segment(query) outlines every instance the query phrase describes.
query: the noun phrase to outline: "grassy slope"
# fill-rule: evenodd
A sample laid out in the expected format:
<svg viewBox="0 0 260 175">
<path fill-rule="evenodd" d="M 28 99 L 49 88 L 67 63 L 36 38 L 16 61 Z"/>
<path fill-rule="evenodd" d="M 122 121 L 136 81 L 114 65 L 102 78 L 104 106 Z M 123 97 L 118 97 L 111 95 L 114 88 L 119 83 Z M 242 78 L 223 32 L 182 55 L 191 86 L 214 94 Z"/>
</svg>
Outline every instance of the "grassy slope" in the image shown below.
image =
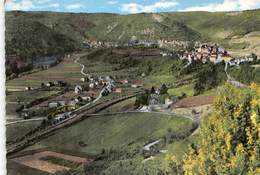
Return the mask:
<svg viewBox="0 0 260 175">
<path fill-rule="evenodd" d="M 78 45 L 76 40 L 75 40 L 70 36 L 55 30 L 55 29 L 40 22 L 41 17 L 34 14 L 20 13 L 16 12 L 10 13 L 10 12 L 6 14 L 6 34 L 7 54 L 16 54 L 20 55 L 23 59 L 27 59 L 30 63 L 30 58 L 37 56 L 49 54 L 61 54 L 65 52 L 69 52 L 77 49 Z"/>
<path fill-rule="evenodd" d="M 14 20 L 25 21 L 24 18 L 30 18 L 30 21 L 36 21 L 54 30 L 77 40 L 81 40 L 85 37 L 104 39 L 117 39 L 123 33 L 122 40 L 129 39 L 133 36 L 149 39 L 149 37 L 154 39 L 163 38 L 188 39 L 196 39 L 201 33 L 205 39 L 208 37 L 216 39 L 221 39 L 219 33 L 224 32 L 230 32 L 227 36 L 221 38 L 230 38 L 236 35 L 244 35 L 254 31 L 258 31 L 260 27 L 259 19 L 260 17 L 260 10 L 255 10 L 253 11 L 247 11 L 240 13 L 226 13 L 222 12 L 214 13 L 205 12 L 165 13 L 158 13 L 156 18 L 154 14 L 149 13 L 145 14 L 122 15 L 110 14 L 84 14 L 60 13 L 34 12 L 28 13 L 8 12 L 6 18 L 7 24 Z M 140 31 L 150 28 L 153 32 L 150 34 L 145 34 Z M 6 38 L 10 38 L 8 34 Z"/>
<path fill-rule="evenodd" d="M 18 99 L 22 102 L 30 103 L 31 102 L 38 98 L 48 97 L 50 96 L 58 93 L 58 91 L 21 91 L 17 92 L 8 92 L 6 95 L 6 103 L 7 101 L 6 108 L 6 114 L 9 115 L 18 115 L 18 113 L 16 113 L 16 109 L 20 106 L 22 105 L 22 103 L 19 105 L 20 104 L 8 103 L 9 102 L 17 102 L 17 98 Z"/>
<path fill-rule="evenodd" d="M 37 175 L 35 174 L 40 175 L 49 175 L 51 174 L 47 173 L 33 169 L 23 165 L 21 165 L 10 160 L 7 163 L 7 175 Z"/>
<path fill-rule="evenodd" d="M 7 54 L 17 53 L 25 59 L 29 60 L 34 56 L 67 52 L 80 49 L 80 43 L 87 38 L 91 39 L 121 41 L 129 41 L 134 35 L 139 39 L 145 39 L 149 40 L 162 39 L 193 40 L 206 40 L 219 43 L 223 45 L 235 54 L 248 54 L 252 52 L 260 53 L 258 46 L 259 35 L 245 37 L 247 34 L 259 31 L 260 25 L 260 10 L 247 11 L 239 13 L 228 13 L 220 12 L 216 13 L 202 12 L 168 13 L 150 14 L 152 13 L 128 15 L 104 14 L 85 14 L 81 13 L 77 14 L 69 13 L 41 12 L 7 12 L 6 17 L 6 34 Z"/>
<path fill-rule="evenodd" d="M 6 130 L 6 137 L 7 141 L 11 141 L 17 138 L 21 138 L 19 137 L 23 136 L 30 131 L 34 129 L 40 125 L 41 121 L 32 121 L 30 122 L 20 123 L 9 125 L 7 125 Z"/>
<path fill-rule="evenodd" d="M 148 142 L 159 138 L 163 136 L 167 133 L 167 129 L 170 128 L 177 133 L 182 133 L 188 131 L 191 127 L 191 121 L 182 118 L 172 117 L 156 114 L 145 114 L 141 113 L 139 114 L 131 114 L 112 116 L 106 116 L 102 117 L 90 118 L 78 124 L 66 129 L 60 131 L 56 134 L 40 142 L 40 144 L 44 145 L 52 149 L 59 150 L 67 150 L 75 152 L 79 152 L 87 154 L 96 154 L 100 153 L 102 149 L 119 148 L 123 148 L 127 149 L 128 144 L 140 145 L 141 146 Z M 77 143 L 81 141 L 85 142 L 88 146 L 84 147 L 80 147 Z"/>
<path fill-rule="evenodd" d="M 63 61 L 59 64 L 46 70 L 45 70 L 27 75 L 7 81 L 6 83 L 7 87 L 24 87 L 28 86 L 35 87 L 40 87 L 42 83 L 46 83 L 52 81 L 57 81 L 61 80 L 66 81 L 70 83 L 76 83 L 82 78 L 82 74 L 80 72 L 81 68 L 82 67 L 77 64 L 71 59 L 72 60 L 67 61 Z"/>
</svg>

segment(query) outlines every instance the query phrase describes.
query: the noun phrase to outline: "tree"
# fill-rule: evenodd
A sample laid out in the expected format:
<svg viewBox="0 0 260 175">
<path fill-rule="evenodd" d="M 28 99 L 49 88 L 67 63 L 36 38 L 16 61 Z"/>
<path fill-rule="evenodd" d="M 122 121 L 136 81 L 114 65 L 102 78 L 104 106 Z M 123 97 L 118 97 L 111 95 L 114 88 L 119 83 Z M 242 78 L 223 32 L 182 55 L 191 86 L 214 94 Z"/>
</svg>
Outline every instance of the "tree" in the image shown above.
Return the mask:
<svg viewBox="0 0 260 175">
<path fill-rule="evenodd" d="M 166 85 L 167 84 L 163 84 L 160 89 L 160 93 L 161 95 L 166 94 L 167 94 L 168 89 Z"/>
<path fill-rule="evenodd" d="M 213 104 L 215 112 L 206 118 L 204 120 L 201 127 L 201 132 L 199 136 L 197 145 L 190 146 L 189 150 L 182 162 L 177 162 L 182 168 L 185 175 L 212 175 L 223 174 L 236 175 L 240 174 L 255 175 L 260 173 L 259 163 L 260 161 L 260 117 L 259 119 L 260 111 L 260 87 L 253 83 L 248 90 L 248 92 L 242 91 L 229 85 L 226 85 Z"/>
<path fill-rule="evenodd" d="M 155 87 L 153 85 L 150 91 L 151 94 L 154 94 L 155 92 Z"/>
<path fill-rule="evenodd" d="M 257 62 L 257 58 L 258 58 L 256 54 L 254 53 L 252 53 L 251 56 L 253 59 L 253 63 L 256 63 Z"/>
<path fill-rule="evenodd" d="M 195 95 L 198 95 L 202 93 L 207 90 L 209 90 L 221 84 L 226 80 L 226 76 L 224 70 L 224 66 L 226 66 L 222 63 L 216 64 L 216 65 L 212 63 L 208 63 L 204 65 L 203 65 L 195 76 L 196 80 L 194 88 Z"/>
<path fill-rule="evenodd" d="M 138 106 L 144 105 L 148 105 L 148 101 L 150 94 L 149 90 L 146 90 L 145 93 L 137 95 L 135 103 L 135 106 L 140 107 Z"/>
</svg>

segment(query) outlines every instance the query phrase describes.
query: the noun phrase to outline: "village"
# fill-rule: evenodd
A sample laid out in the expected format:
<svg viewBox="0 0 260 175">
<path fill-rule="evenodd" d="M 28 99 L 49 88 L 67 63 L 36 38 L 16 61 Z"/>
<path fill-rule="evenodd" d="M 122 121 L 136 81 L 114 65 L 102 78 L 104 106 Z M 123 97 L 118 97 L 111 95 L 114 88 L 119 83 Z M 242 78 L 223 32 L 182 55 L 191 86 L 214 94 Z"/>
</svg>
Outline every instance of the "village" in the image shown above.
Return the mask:
<svg viewBox="0 0 260 175">
<path fill-rule="evenodd" d="M 41 87 L 36 89 L 33 87 L 28 86 L 23 90 L 28 91 L 36 90 L 37 91 L 50 91 L 54 89 L 61 91 L 58 95 L 45 100 L 43 99 L 37 100 L 29 107 L 35 111 L 39 111 L 39 109 L 49 110 L 50 109 L 57 109 L 57 111 L 65 113 L 87 105 L 97 101 L 103 96 L 106 96 L 112 93 L 122 94 L 125 86 L 134 89 L 142 89 L 143 85 L 142 81 L 138 81 L 125 78 L 126 79 L 118 79 L 117 77 L 92 75 L 84 73 L 84 65 L 80 65 L 83 66 L 81 71 L 82 77 L 79 79 L 78 84 L 71 85 L 65 81 L 56 81 L 44 83 L 41 83 Z M 179 59 L 188 61 L 188 65 L 195 61 L 200 61 L 204 63 L 211 62 L 216 64 L 224 61 L 226 63 L 230 66 L 238 66 L 242 63 L 255 61 L 253 57 L 233 58 L 223 47 L 216 44 L 212 44 L 197 42 L 195 42 L 193 49 L 188 49 L 189 42 L 179 41 L 170 41 L 166 40 L 150 41 L 145 41 L 134 39 L 126 43 L 122 44 L 112 42 L 96 41 L 87 41 L 83 42 L 83 46 L 87 47 L 87 49 L 110 48 L 122 48 L 120 47 L 129 48 L 141 47 L 148 48 L 159 48 L 161 51 L 157 53 L 163 57 L 169 56 L 173 57 L 176 50 L 180 51 L 178 55 Z M 181 97 L 164 97 L 162 101 L 161 95 L 166 94 L 160 92 L 161 87 L 156 90 L 151 90 L 151 95 L 147 100 L 147 106 L 143 104 L 141 105 L 142 109 L 167 109 L 168 106 Z M 33 66 L 37 69 L 48 69 L 54 66 L 64 59 L 70 59 L 71 55 L 69 54 L 62 58 L 60 56 L 53 60 L 54 56 L 48 57 L 41 57 L 40 62 L 33 62 Z M 19 112 L 23 118 L 28 119 L 32 118 L 32 114 L 36 115 L 35 112 L 29 112 L 28 107 L 24 107 L 24 109 L 20 109 Z M 142 72 L 141 77 L 145 78 L 146 74 Z M 20 68 L 21 64 L 18 58 L 17 63 Z M 51 112 L 55 114 L 59 112 Z M 18 103 L 21 100 L 17 99 Z M 22 75 L 18 75 L 19 78 Z"/>
<path fill-rule="evenodd" d="M 230 66 L 238 66 L 243 63 L 251 62 L 255 59 L 251 56 L 247 56 L 240 58 L 236 58 L 231 56 L 225 48 L 217 44 L 203 43 L 198 41 L 194 42 L 194 44 L 191 51 L 188 51 L 189 44 L 192 44 L 187 41 L 171 40 L 157 40 L 153 41 L 141 40 L 134 38 L 133 39 L 125 43 L 112 42 L 98 41 L 84 41 L 83 44 L 86 48 L 109 48 L 132 47 L 138 47 L 153 48 L 153 47 L 162 49 L 163 50 L 159 53 L 163 56 L 173 56 L 173 52 L 180 51 L 179 58 L 183 60 L 187 60 L 190 64 L 193 61 L 199 60 L 205 63 L 209 61 L 215 63 L 215 64 L 219 63 L 223 61 L 229 63 Z"/>
</svg>

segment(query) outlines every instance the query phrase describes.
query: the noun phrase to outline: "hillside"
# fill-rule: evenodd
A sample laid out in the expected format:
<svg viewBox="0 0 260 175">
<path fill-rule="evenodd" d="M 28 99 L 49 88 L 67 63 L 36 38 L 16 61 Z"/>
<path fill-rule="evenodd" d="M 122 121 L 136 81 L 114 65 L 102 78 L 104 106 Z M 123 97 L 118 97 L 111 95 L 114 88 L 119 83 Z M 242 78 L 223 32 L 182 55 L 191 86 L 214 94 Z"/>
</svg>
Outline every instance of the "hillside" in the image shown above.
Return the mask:
<svg viewBox="0 0 260 175">
<path fill-rule="evenodd" d="M 128 41 L 133 38 L 145 40 L 155 40 L 162 39 L 191 41 L 192 40 L 205 40 L 222 44 L 235 55 L 244 55 L 254 52 L 260 55 L 259 45 L 258 41 L 260 37 L 259 33 L 260 25 L 260 10 L 254 10 L 252 11 L 226 13 L 194 12 L 160 13 L 159 14 L 145 13 L 129 15 L 123 15 L 99 13 L 98 14 L 76 13 L 36 12 L 25 12 L 15 11 L 6 13 L 6 32 L 7 54 L 17 54 L 28 59 L 35 55 L 53 54 L 70 51 L 80 48 L 80 43 L 87 39 L 96 40 L 119 41 Z"/>
</svg>

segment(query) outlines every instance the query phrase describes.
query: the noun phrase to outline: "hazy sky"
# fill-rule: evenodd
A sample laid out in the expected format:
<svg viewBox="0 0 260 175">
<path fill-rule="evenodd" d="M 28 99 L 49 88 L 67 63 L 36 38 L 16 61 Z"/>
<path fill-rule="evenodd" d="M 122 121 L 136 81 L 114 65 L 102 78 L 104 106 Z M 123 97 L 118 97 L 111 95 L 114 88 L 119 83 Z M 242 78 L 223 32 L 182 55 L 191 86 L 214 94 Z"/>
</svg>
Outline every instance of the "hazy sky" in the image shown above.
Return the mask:
<svg viewBox="0 0 260 175">
<path fill-rule="evenodd" d="M 126 14 L 130 13 L 151 12 L 161 12 L 184 11 L 236 11 L 260 8 L 260 0 L 8 0 L 6 4 L 6 10 L 10 11 L 11 10 L 39 11 L 51 11 L 74 12 L 102 12 L 117 13 Z"/>
</svg>

